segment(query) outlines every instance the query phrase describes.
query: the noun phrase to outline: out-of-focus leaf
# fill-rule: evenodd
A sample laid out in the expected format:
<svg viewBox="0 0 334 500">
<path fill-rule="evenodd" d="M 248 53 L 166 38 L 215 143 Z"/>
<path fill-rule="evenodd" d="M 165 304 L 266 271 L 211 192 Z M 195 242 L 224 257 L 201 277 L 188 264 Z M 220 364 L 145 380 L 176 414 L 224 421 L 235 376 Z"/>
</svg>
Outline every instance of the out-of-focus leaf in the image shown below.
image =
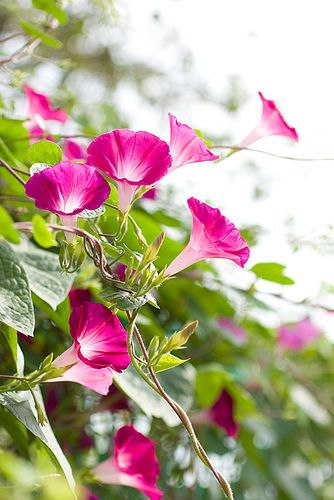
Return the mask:
<svg viewBox="0 0 334 500">
<path fill-rule="evenodd" d="M 55 310 L 59 304 L 63 302 L 67 296 L 72 285 L 74 278 L 73 274 L 68 274 L 61 270 L 59 263 L 58 255 L 48 251 L 39 249 L 32 244 L 27 238 L 22 238 L 21 244 L 15 247 L 16 252 L 21 264 L 24 268 L 27 274 L 31 290 L 39 297 L 48 304 Z"/>
<path fill-rule="evenodd" d="M 75 482 L 72 473 L 71 468 L 56 439 L 54 435 L 51 427 L 46 417 L 46 423 L 42 426 L 39 424 L 34 400 L 30 391 L 21 391 L 17 393 L 6 393 L 0 394 L 0 404 L 16 417 L 23 425 L 46 445 L 52 453 L 57 463 L 64 473 L 70 487 L 74 494 Z M 45 410 L 40 390 L 36 387 L 34 390 L 35 397 L 45 416 Z"/>
<path fill-rule="evenodd" d="M 58 244 L 56 242 L 53 237 L 53 236 L 46 223 L 44 219 L 40 215 L 36 214 L 32 218 L 33 232 L 33 236 L 35 240 L 38 244 L 44 248 L 49 248 Z"/>
<path fill-rule="evenodd" d="M 22 19 L 20 19 L 19 23 L 24 31 L 28 34 L 35 38 L 39 38 L 43 43 L 53 48 L 54 49 L 58 49 L 62 47 L 64 45 L 59 40 L 52 36 L 44 32 L 35 26 Z"/>
<path fill-rule="evenodd" d="M 1 330 L 6 339 L 12 353 L 13 358 L 15 363 L 17 372 L 19 376 L 23 376 L 24 370 L 24 357 L 20 347 L 18 343 L 16 330 L 12 328 L 7 325 L 3 324 Z"/>
<path fill-rule="evenodd" d="M 39 310 L 44 312 L 49 318 L 52 321 L 63 331 L 66 333 L 69 333 L 69 318 L 70 312 L 69 301 L 68 299 L 64 300 L 61 304 L 60 303 L 55 311 L 49 304 L 48 304 L 40 298 L 37 295 L 33 294 L 33 303 Z"/>
<path fill-rule="evenodd" d="M 319 425 L 324 426 L 328 426 L 331 422 L 331 417 L 327 410 L 322 406 L 319 403 L 311 393 L 303 386 L 299 384 L 294 384 L 290 389 L 290 394 L 292 399 L 305 414 L 311 419 Z"/>
<path fill-rule="evenodd" d="M 25 270 L 21 264 L 17 255 L 13 250 L 9 243 L 0 238 L 0 320 L 9 326 L 29 336 L 33 336 L 35 321 L 31 295 L 27 274 Z"/>
<path fill-rule="evenodd" d="M 20 238 L 19 233 L 15 227 L 14 227 L 12 218 L 4 208 L 0 206 L 0 235 L 2 236 L 11 242 L 16 244 L 20 242 Z"/>
<path fill-rule="evenodd" d="M 285 266 L 281 264 L 268 262 L 266 263 L 259 263 L 254 265 L 250 270 L 255 273 L 257 277 L 267 281 L 269 281 L 285 285 L 290 285 L 294 284 L 294 280 L 284 275 Z"/>
<path fill-rule="evenodd" d="M 29 451 L 27 435 L 28 436 L 26 429 L 23 424 L 13 417 L 11 413 L 10 413 L 5 410 L 0 406 L 0 425 L 4 427 L 11 437 L 14 443 L 20 452 L 27 457 L 29 456 Z"/>
<path fill-rule="evenodd" d="M 66 13 L 52 0 L 32 0 L 32 3 L 35 8 L 42 10 L 47 13 L 49 14 L 59 21 L 63 25 L 67 23 L 68 19 L 68 17 Z"/>
<path fill-rule="evenodd" d="M 190 358 L 186 359 L 181 359 L 169 353 L 168 353 L 161 356 L 157 364 L 154 365 L 154 371 L 156 372 L 160 372 L 168 370 L 176 367 L 188 361 L 189 361 Z"/>
<path fill-rule="evenodd" d="M 62 158 L 62 153 L 61 149 L 58 145 L 51 141 L 45 140 L 41 140 L 31 145 L 27 153 L 27 159 L 31 165 L 36 164 L 43 164 L 54 165 L 60 162 Z"/>
</svg>

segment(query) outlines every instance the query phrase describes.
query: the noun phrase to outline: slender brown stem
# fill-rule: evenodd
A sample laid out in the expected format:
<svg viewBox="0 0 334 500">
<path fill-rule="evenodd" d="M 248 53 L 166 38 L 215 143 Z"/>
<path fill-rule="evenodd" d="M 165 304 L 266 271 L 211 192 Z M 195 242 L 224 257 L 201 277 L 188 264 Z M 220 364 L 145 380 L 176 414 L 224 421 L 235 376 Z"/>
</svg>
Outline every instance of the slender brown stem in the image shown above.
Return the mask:
<svg viewBox="0 0 334 500">
<path fill-rule="evenodd" d="M 16 173 L 15 169 L 8 164 L 4 159 L 0 158 L 0 165 L 1 165 L 7 169 L 16 179 L 19 182 L 24 186 L 25 185 L 25 181 Z"/>
</svg>

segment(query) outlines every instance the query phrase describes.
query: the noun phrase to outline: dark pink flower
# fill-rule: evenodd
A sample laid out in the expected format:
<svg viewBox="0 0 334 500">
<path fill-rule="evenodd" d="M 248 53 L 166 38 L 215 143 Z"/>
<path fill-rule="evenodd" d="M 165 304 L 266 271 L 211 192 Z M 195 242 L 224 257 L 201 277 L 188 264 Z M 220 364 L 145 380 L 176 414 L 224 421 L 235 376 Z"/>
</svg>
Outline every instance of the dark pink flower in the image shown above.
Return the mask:
<svg viewBox="0 0 334 500">
<path fill-rule="evenodd" d="M 142 198 L 146 199 L 155 200 L 157 197 L 158 193 L 158 189 L 156 188 L 151 188 L 150 190 L 143 194 Z"/>
<path fill-rule="evenodd" d="M 145 131 L 135 132 L 125 129 L 120 129 L 97 137 L 88 147 L 88 163 L 100 169 L 108 176 L 116 181 L 118 185 L 119 208 L 122 212 L 126 212 L 135 194 L 140 186 L 149 186 L 155 183 L 165 175 L 171 165 L 171 158 L 168 145 L 156 136 Z"/>
<path fill-rule="evenodd" d="M 110 188 L 107 182 L 101 174 L 93 167 L 81 164 L 74 164 L 67 161 L 63 161 L 56 165 L 36 173 L 29 179 L 25 185 L 25 191 L 27 196 L 34 199 L 36 207 L 43 210 L 48 210 L 59 215 L 64 225 L 75 225 L 76 215 L 86 209 L 91 210 L 99 208 L 108 197 L 110 192 Z"/>
<path fill-rule="evenodd" d="M 204 424 L 212 424 L 224 429 L 228 436 L 235 438 L 237 437 L 239 426 L 234 417 L 234 400 L 227 390 L 224 389 L 217 400 L 210 408 L 206 408 L 195 413 L 192 418 L 193 425 Z"/>
<path fill-rule="evenodd" d="M 113 371 L 120 372 L 130 364 L 130 359 L 127 349 L 127 334 L 116 315 L 104 306 L 93 302 L 84 302 L 83 304 L 74 308 L 70 317 L 70 332 L 75 343 L 54 361 L 54 366 L 59 367 L 74 365 L 60 377 L 51 381 L 73 381 L 86 386 L 106 396 L 112 381 Z"/>
<path fill-rule="evenodd" d="M 31 137 L 41 136 L 45 134 L 45 129 L 41 127 L 44 121 L 54 121 L 62 123 L 66 122 L 68 117 L 64 110 L 54 108 L 48 98 L 44 95 L 33 90 L 27 83 L 23 88 L 27 98 L 28 104 L 28 115 L 30 119 L 27 123 L 28 130 Z M 49 141 L 53 139 L 48 137 Z"/>
<path fill-rule="evenodd" d="M 218 324 L 221 328 L 229 333 L 239 341 L 239 342 L 244 343 L 247 339 L 247 332 L 242 328 L 235 324 L 234 322 L 227 318 L 218 318 Z"/>
<path fill-rule="evenodd" d="M 284 136 L 288 137 L 298 143 L 298 136 L 296 130 L 288 125 L 280 112 L 275 105 L 274 101 L 265 99 L 261 92 L 259 92 L 263 107 L 262 115 L 260 121 L 253 131 L 236 146 L 241 148 L 246 147 L 258 140 L 264 137 L 275 135 Z"/>
<path fill-rule="evenodd" d="M 298 351 L 302 350 L 319 336 L 319 331 L 311 322 L 308 318 L 307 318 L 293 325 L 283 325 L 279 328 L 278 333 L 278 344 L 282 347 L 294 351 Z"/>
<path fill-rule="evenodd" d="M 112 385 L 109 390 L 108 394 L 105 398 L 105 403 L 108 404 L 103 406 L 106 407 L 112 412 L 120 411 L 121 410 L 125 410 L 130 411 L 130 407 L 128 398 L 114 385 Z"/>
<path fill-rule="evenodd" d="M 160 500 L 164 493 L 157 488 L 157 481 L 159 473 L 159 464 L 155 452 L 155 447 L 154 442 L 139 432 L 131 425 L 126 425 L 117 431 L 115 438 L 114 450 L 113 454 L 110 458 L 96 466 L 92 471 L 97 480 L 106 484 L 115 484 L 129 486 L 137 489 L 146 495 L 150 500 Z"/>
<path fill-rule="evenodd" d="M 63 153 L 66 159 L 70 161 L 79 160 L 87 160 L 87 153 L 83 147 L 79 144 L 76 142 L 72 140 L 66 140 L 64 144 L 63 151 Z"/>
<path fill-rule="evenodd" d="M 188 200 L 188 205 L 193 218 L 193 226 L 190 241 L 180 254 L 176 257 L 168 267 L 166 271 L 166 275 L 172 275 L 177 273 L 197 262 L 209 258 L 222 258 L 229 259 L 243 268 L 249 257 L 249 248 L 237 229 L 227 218 L 223 216 L 219 210 L 199 201 L 193 197 Z"/>
<path fill-rule="evenodd" d="M 169 113 L 170 131 L 170 150 L 173 161 L 170 169 L 169 170 L 170 172 L 186 164 L 215 160 L 219 158 L 219 156 L 214 155 L 206 146 L 203 141 L 192 128 L 185 124 L 181 124 L 173 115 Z"/>
<path fill-rule="evenodd" d="M 69 300 L 71 309 L 72 309 L 83 304 L 83 302 L 90 301 L 91 297 L 91 293 L 90 290 L 86 289 L 76 289 L 72 288 L 69 293 Z"/>
</svg>

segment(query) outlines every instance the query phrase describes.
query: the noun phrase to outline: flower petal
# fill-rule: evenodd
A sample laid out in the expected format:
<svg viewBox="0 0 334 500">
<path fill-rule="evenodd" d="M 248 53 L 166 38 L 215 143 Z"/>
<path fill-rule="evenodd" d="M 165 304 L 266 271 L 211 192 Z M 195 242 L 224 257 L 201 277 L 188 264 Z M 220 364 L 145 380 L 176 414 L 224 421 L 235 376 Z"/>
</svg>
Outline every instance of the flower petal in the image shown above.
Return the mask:
<svg viewBox="0 0 334 500">
<path fill-rule="evenodd" d="M 110 366 L 115 371 L 120 372 L 125 369 L 130 363 L 130 359 L 127 348 L 127 334 L 116 315 L 104 306 L 93 302 L 85 302 L 84 304 L 73 309 L 70 318 L 70 331 L 77 347 L 77 352 L 80 359 L 85 363 L 94 368 L 98 368 Z"/>
<path fill-rule="evenodd" d="M 243 148 L 248 146 L 261 138 L 274 135 L 283 136 L 287 137 L 297 142 L 298 142 L 298 136 L 296 130 L 288 125 L 283 116 L 276 106 L 274 101 L 265 99 L 261 92 L 259 92 L 263 107 L 262 114 L 260 121 L 253 131 L 236 146 L 242 148 Z"/>
<path fill-rule="evenodd" d="M 173 275 L 195 263 L 208 258 L 225 258 L 231 260 L 243 268 L 249 257 L 249 248 L 237 229 L 217 208 L 214 208 L 191 197 L 188 201 L 188 205 L 193 217 L 193 224 L 192 231 L 189 243 L 167 268 L 166 275 Z"/>
<path fill-rule="evenodd" d="M 213 154 L 206 146 L 203 141 L 192 128 L 185 124 L 181 124 L 176 118 L 176 117 L 169 113 L 170 131 L 170 149 L 173 161 L 170 171 L 172 171 L 186 164 L 207 161 L 212 161 L 217 159 L 220 157 Z"/>
<path fill-rule="evenodd" d="M 168 145 L 153 134 L 144 131 L 136 132 L 125 129 L 120 129 L 98 136 L 88 147 L 88 163 L 98 168 L 111 178 L 120 182 L 125 181 L 134 185 L 152 185 L 166 174 L 171 164 L 171 159 Z"/>
<path fill-rule="evenodd" d="M 81 145 L 74 141 L 70 140 L 66 140 L 64 144 L 63 152 L 66 159 L 70 161 L 77 160 L 86 160 L 87 158 L 87 154 L 83 147 Z"/>
<path fill-rule="evenodd" d="M 99 172 L 94 168 L 88 165 L 76 164 L 67 161 L 63 161 L 51 168 L 46 169 L 36 173 L 28 180 L 25 186 L 26 195 L 34 199 L 36 207 L 45 210 L 49 210 L 60 215 L 74 215 L 79 213 L 85 209 L 97 209 L 108 197 L 110 192 L 110 188 L 107 182 Z"/>
<path fill-rule="evenodd" d="M 157 488 L 156 484 L 159 473 L 159 465 L 156 457 L 154 442 L 140 433 L 131 425 L 126 425 L 117 431 L 115 438 L 114 455 L 105 461 L 99 464 L 92 472 L 98 480 L 107 484 L 119 484 L 131 486 L 146 494 L 152 500 L 159 500 L 164 494 Z"/>
<path fill-rule="evenodd" d="M 29 117 L 33 119 L 36 114 L 40 115 L 44 120 L 49 120 L 58 121 L 62 123 L 65 123 L 68 117 L 65 111 L 61 109 L 57 109 L 52 106 L 48 98 L 44 94 L 38 93 L 32 89 L 29 85 L 25 84 L 23 88 L 28 100 L 28 111 Z"/>
<path fill-rule="evenodd" d="M 234 401 L 232 397 L 227 390 L 223 390 L 218 399 L 215 403 L 209 410 L 210 419 L 218 426 L 223 428 L 230 437 L 234 438 L 238 435 L 239 426 L 234 417 Z"/>
<path fill-rule="evenodd" d="M 307 318 L 293 325 L 283 325 L 279 328 L 278 333 L 278 344 L 282 347 L 288 349 L 292 351 L 300 351 L 302 350 L 319 336 L 319 331 L 311 322 L 308 318 Z"/>
</svg>

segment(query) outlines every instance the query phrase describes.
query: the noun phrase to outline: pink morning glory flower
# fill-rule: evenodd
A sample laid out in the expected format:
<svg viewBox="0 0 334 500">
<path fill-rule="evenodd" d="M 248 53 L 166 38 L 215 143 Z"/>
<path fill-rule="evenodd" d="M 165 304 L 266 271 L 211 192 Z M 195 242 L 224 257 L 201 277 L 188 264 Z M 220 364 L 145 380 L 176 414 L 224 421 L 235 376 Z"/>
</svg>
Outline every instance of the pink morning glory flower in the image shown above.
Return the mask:
<svg viewBox="0 0 334 500">
<path fill-rule="evenodd" d="M 156 199 L 158 195 L 158 189 L 156 188 L 151 188 L 151 189 L 143 194 L 142 198 L 145 199 L 156 200 Z"/>
<path fill-rule="evenodd" d="M 210 424 L 223 428 L 229 437 L 236 438 L 238 433 L 239 427 L 234 415 L 234 401 L 232 397 L 226 389 L 224 389 L 214 404 L 210 407 L 196 412 L 191 419 L 194 425 Z"/>
<path fill-rule="evenodd" d="M 176 118 L 176 117 L 169 113 L 170 131 L 170 152 L 173 160 L 172 165 L 168 172 L 170 172 L 186 164 L 215 160 L 219 158 L 219 156 L 214 155 L 206 146 L 203 141 L 192 128 L 185 124 L 181 124 Z"/>
<path fill-rule="evenodd" d="M 300 351 L 302 350 L 319 336 L 319 331 L 311 322 L 308 318 L 307 318 L 293 325 L 283 325 L 279 328 L 278 333 L 278 344 L 283 348 L 293 351 Z"/>
<path fill-rule="evenodd" d="M 85 150 L 80 144 L 75 141 L 71 140 L 67 140 L 64 142 L 63 153 L 65 158 L 70 161 L 84 160 L 85 162 L 87 159 L 87 154 Z"/>
<path fill-rule="evenodd" d="M 44 135 L 45 131 L 42 126 L 44 121 L 54 121 L 62 123 L 66 122 L 68 117 L 65 111 L 61 109 L 57 109 L 53 107 L 49 99 L 44 95 L 33 90 L 29 85 L 25 84 L 23 88 L 27 97 L 28 105 L 28 115 L 30 119 L 27 124 L 28 129 L 31 137 Z"/>
<path fill-rule="evenodd" d="M 84 302 L 89 301 L 90 301 L 91 297 L 91 293 L 90 290 L 86 289 L 76 289 L 72 288 L 69 293 L 69 296 L 68 294 L 71 309 L 72 309 L 83 304 Z"/>
<path fill-rule="evenodd" d="M 166 275 L 173 275 L 179 272 L 195 263 L 208 258 L 222 258 L 229 259 L 243 268 L 249 257 L 249 248 L 237 229 L 217 208 L 214 208 L 194 198 L 189 198 L 188 204 L 193 220 L 192 233 L 188 244 L 167 268 Z"/>
<path fill-rule="evenodd" d="M 230 334 L 241 343 L 244 343 L 247 339 L 248 334 L 247 333 L 244 329 L 235 324 L 234 322 L 227 318 L 223 317 L 219 318 L 217 322 L 219 326 Z"/>
<path fill-rule="evenodd" d="M 73 381 L 85 386 L 101 394 L 106 395 L 112 382 L 113 371 L 120 372 L 126 369 L 130 363 L 130 359 L 127 349 L 127 334 L 122 325 L 115 314 L 101 304 L 86 301 L 81 305 L 73 308 L 69 323 L 71 335 L 74 341 L 72 345 L 53 362 L 55 367 L 74 365 L 61 376 L 50 381 Z"/>
<path fill-rule="evenodd" d="M 59 162 L 59 164 L 36 173 L 29 179 L 25 185 L 25 191 L 27 196 L 34 199 L 37 208 L 50 211 L 59 215 L 63 225 L 76 225 L 76 215 L 86 209 L 93 210 L 99 208 L 108 197 L 110 192 L 110 188 L 107 182 L 104 178 L 95 168 L 88 165 L 76 164 L 66 161 Z"/>
<path fill-rule="evenodd" d="M 236 146 L 242 148 L 246 147 L 258 140 L 264 137 L 275 135 L 287 137 L 297 142 L 298 142 L 298 136 L 296 130 L 288 125 L 284 118 L 276 106 L 274 101 L 265 99 L 261 92 L 259 92 L 263 107 L 262 114 L 260 121 L 253 131 Z"/>
<path fill-rule="evenodd" d="M 159 464 L 155 452 L 155 446 L 154 442 L 139 432 L 131 425 L 126 425 L 117 431 L 115 437 L 113 454 L 110 458 L 96 466 L 92 471 L 96 479 L 102 483 L 122 485 L 133 487 L 145 494 L 150 500 L 160 500 L 163 496 L 163 492 L 157 488 L 157 481 L 159 473 Z"/>
<path fill-rule="evenodd" d="M 108 176 L 116 181 L 118 186 L 118 202 L 119 210 L 124 213 L 128 210 L 133 198 L 140 186 L 150 186 L 166 175 L 168 170 L 171 165 L 171 158 L 168 145 L 153 134 L 144 131 L 136 132 L 125 129 L 120 129 L 99 136 L 87 147 L 88 157 L 87 162 L 101 170 Z"/>
</svg>

